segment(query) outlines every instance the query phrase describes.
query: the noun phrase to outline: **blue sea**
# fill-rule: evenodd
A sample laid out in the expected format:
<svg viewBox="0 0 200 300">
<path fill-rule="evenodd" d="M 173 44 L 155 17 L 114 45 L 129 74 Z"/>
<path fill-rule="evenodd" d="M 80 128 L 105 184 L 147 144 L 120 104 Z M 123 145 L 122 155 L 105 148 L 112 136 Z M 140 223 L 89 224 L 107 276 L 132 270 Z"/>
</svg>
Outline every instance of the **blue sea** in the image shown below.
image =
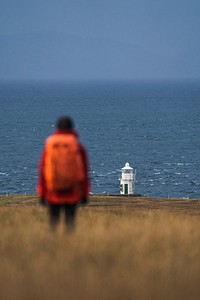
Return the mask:
<svg viewBox="0 0 200 300">
<path fill-rule="evenodd" d="M 77 81 L 0 81 L 0 141 L 1 145 L 0 166 L 0 194 L 8 194 L 19 193 L 24 194 L 34 194 L 36 189 L 38 161 L 43 147 L 45 138 L 55 130 L 55 123 L 57 118 L 62 115 L 70 115 L 74 120 L 80 135 L 80 139 L 87 149 L 90 163 L 90 175 L 93 193 L 119 194 L 119 177 L 123 166 L 128 162 L 136 171 L 136 177 L 135 192 L 142 195 L 157 197 L 172 197 L 200 199 L 200 81 Z"/>
</svg>

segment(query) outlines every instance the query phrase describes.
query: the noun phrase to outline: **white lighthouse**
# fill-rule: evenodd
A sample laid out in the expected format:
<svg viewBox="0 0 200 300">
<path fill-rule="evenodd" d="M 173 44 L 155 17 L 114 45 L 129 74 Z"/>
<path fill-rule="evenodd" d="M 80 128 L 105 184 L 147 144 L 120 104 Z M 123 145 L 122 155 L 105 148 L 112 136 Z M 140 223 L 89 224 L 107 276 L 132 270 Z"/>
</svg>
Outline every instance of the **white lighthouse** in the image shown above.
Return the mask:
<svg viewBox="0 0 200 300">
<path fill-rule="evenodd" d="M 120 194 L 129 195 L 133 195 L 135 191 L 135 181 L 136 173 L 133 172 L 133 168 L 131 167 L 130 167 L 129 163 L 126 163 L 124 167 L 122 168 L 122 172 L 120 180 Z"/>
</svg>

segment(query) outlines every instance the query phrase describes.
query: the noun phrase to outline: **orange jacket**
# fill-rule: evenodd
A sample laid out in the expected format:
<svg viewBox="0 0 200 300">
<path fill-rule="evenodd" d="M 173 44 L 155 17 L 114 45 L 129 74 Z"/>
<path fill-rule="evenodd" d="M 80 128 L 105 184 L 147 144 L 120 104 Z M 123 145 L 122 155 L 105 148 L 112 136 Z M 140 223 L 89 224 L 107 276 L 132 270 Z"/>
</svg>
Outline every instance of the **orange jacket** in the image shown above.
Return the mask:
<svg viewBox="0 0 200 300">
<path fill-rule="evenodd" d="M 46 150 L 44 146 L 44 148 L 40 159 L 39 166 L 37 190 L 37 193 L 39 197 L 44 199 L 48 202 L 58 204 L 72 203 L 76 203 L 80 202 L 82 196 L 87 197 L 88 197 L 89 193 L 90 185 L 88 175 L 88 163 L 87 154 L 85 149 L 81 143 L 79 142 L 81 156 L 83 160 L 84 169 L 85 173 L 85 180 L 82 185 L 80 189 L 74 189 L 72 192 L 68 193 L 60 193 L 52 191 L 47 188 L 47 186 L 45 178 L 45 156 Z M 66 134 L 75 135 L 78 139 L 78 134 L 73 130 L 57 130 L 52 134 L 52 138 L 55 135 Z"/>
</svg>

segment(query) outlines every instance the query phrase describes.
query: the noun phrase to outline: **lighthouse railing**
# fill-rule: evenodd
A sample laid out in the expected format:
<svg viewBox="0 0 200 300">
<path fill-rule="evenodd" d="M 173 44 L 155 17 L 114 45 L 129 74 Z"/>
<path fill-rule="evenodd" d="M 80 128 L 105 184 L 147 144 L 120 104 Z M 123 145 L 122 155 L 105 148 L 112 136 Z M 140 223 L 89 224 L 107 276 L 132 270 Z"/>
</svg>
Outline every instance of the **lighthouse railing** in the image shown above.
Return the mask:
<svg viewBox="0 0 200 300">
<path fill-rule="evenodd" d="M 122 174 L 122 175 L 121 179 L 130 180 L 134 180 L 135 176 L 135 174 L 133 173 L 130 174 L 126 173 L 127 174 Z"/>
</svg>

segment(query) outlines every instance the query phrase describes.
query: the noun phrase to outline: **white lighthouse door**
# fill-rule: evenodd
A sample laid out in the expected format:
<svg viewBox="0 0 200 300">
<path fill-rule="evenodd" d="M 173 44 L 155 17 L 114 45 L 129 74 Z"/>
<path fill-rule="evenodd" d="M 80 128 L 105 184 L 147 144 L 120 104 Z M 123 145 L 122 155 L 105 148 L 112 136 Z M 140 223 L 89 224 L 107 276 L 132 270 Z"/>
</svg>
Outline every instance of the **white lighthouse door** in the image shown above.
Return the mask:
<svg viewBox="0 0 200 300">
<path fill-rule="evenodd" d="M 124 184 L 124 192 L 127 196 L 128 192 L 128 184 Z"/>
</svg>

